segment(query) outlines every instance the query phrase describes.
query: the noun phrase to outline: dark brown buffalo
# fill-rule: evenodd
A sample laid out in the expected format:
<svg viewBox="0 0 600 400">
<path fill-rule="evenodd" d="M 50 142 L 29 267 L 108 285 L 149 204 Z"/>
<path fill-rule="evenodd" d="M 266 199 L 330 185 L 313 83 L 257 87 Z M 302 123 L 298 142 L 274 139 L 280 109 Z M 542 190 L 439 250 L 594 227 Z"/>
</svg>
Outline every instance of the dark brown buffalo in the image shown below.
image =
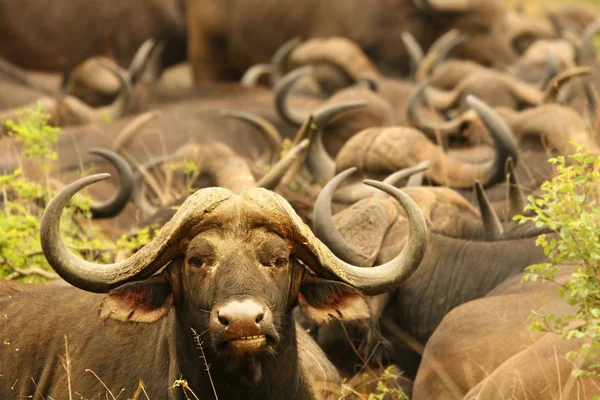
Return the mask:
<svg viewBox="0 0 600 400">
<path fill-rule="evenodd" d="M 567 399 L 594 399 L 600 394 L 600 385 L 597 378 L 584 376 L 577 378 L 571 374 L 575 368 L 589 368 L 592 361 L 579 358 L 569 359 L 565 355 L 570 351 L 578 351 L 585 339 L 565 339 L 555 332 L 533 332 L 529 329 L 531 313 L 544 308 L 544 312 L 560 317 L 575 314 L 575 310 L 558 296 L 558 283 L 564 283 L 571 275 L 573 268 L 566 265 L 561 267 L 554 282 L 522 282 L 522 274 L 516 275 L 497 288 L 484 298 L 467 303 L 453 310 L 445 317 L 425 348 L 423 360 L 416 379 L 413 394 L 414 400 L 443 399 L 499 399 L 506 398 L 521 400 L 533 398 L 547 400 L 560 398 Z"/>
<path fill-rule="evenodd" d="M 211 85 L 195 91 L 188 100 L 170 103 L 154 113 L 143 116 L 129 116 L 110 122 L 101 122 L 66 128 L 60 133 L 57 145 L 58 161 L 61 170 L 76 168 L 82 163 L 87 164 L 88 158 L 83 151 L 95 147 L 116 148 L 142 164 L 153 157 L 170 154 L 184 144 L 194 141 L 198 143 L 210 140 L 222 141 L 244 156 L 258 156 L 264 146 L 256 141 L 253 127 L 249 128 L 242 123 L 221 117 L 221 110 L 232 109 L 254 112 L 277 124 L 278 119 L 273 106 L 274 102 L 273 96 L 269 91 L 258 88 L 245 88 L 238 85 Z M 0 170 L 9 171 L 18 167 L 20 163 L 17 150 L 21 145 L 10 138 L 0 141 L 0 150 L 4 156 L 0 163 Z M 280 123 L 277 126 L 285 137 L 291 137 L 295 131 Z M 121 133 L 128 127 L 139 126 L 136 136 Z M 24 162 L 24 172 L 38 170 L 39 166 Z"/>
<path fill-rule="evenodd" d="M 535 240 L 540 230 L 528 225 L 522 226 L 506 225 L 506 231 L 495 235 L 490 229 L 489 218 L 484 212 L 483 224 L 472 217 L 477 215 L 456 193 L 450 195 L 435 188 L 407 188 L 407 192 L 424 212 L 429 221 L 430 231 L 428 236 L 429 244 L 424 257 L 417 270 L 396 289 L 384 295 L 369 299 L 372 319 L 362 324 L 346 326 L 346 334 L 340 324 L 335 322 L 319 327 L 314 331 L 318 342 L 338 368 L 349 374 L 368 359 L 398 364 L 413 378 L 419 363 L 419 353 L 444 316 L 454 308 L 468 301 L 484 296 L 510 276 L 520 273 L 529 265 L 546 261 L 542 249 L 536 247 Z M 375 197 L 363 200 L 336 215 L 332 221 L 329 209 L 333 192 L 350 171 L 344 171 L 324 188 L 315 208 L 315 232 L 338 256 L 366 267 L 388 259 L 405 246 L 406 230 L 404 217 L 393 210 L 389 199 Z M 348 342 L 349 336 L 358 352 L 358 357 Z M 376 344 L 378 349 L 372 354 Z M 373 327 L 378 325 L 381 331 Z"/>
<path fill-rule="evenodd" d="M 308 399 L 317 398 L 318 383 L 336 383 L 335 371 L 303 331 L 296 329 L 291 310 L 297 305 L 310 318 L 320 323 L 335 318 L 358 318 L 367 310 L 360 293 L 374 295 L 392 289 L 403 281 L 419 263 L 426 247 L 427 230 L 423 216 L 415 204 L 399 190 L 375 181 L 368 183 L 393 196 L 407 212 L 411 232 L 405 249 L 389 263 L 368 269 L 357 267 L 338 259 L 303 223 L 284 199 L 266 189 L 250 189 L 238 195 L 221 188 L 203 189 L 190 196 L 156 238 L 129 259 L 109 265 L 98 265 L 81 260 L 67 248 L 60 235 L 60 219 L 64 206 L 77 191 L 107 176 L 101 174 L 78 180 L 61 191 L 50 203 L 42 220 L 41 232 L 42 248 L 50 264 L 63 279 L 79 288 L 38 288 L 32 293 L 26 291 L 2 298 L 2 338 L 6 347 L 0 355 L 0 395 L 4 398 L 32 395 L 65 399 L 72 392 L 89 398 L 105 393 L 107 388 L 135 388 L 140 380 L 151 398 L 184 398 L 170 388 L 176 380 L 185 379 L 199 398 L 237 398 L 256 399 L 277 398 Z M 68 359 L 64 369 L 61 360 L 68 344 Z M 40 312 L 50 301 L 54 306 Z"/>
<path fill-rule="evenodd" d="M 469 41 L 460 49 L 460 55 L 490 65 L 505 66 L 513 60 L 514 55 L 507 38 L 503 37 L 504 2 L 499 0 L 446 0 L 410 1 L 364 0 L 347 2 L 312 0 L 295 1 L 265 0 L 187 0 L 188 56 L 193 67 L 195 80 L 199 82 L 216 79 L 229 79 L 238 77 L 250 67 L 258 63 L 267 61 L 280 45 L 292 38 L 299 36 L 304 38 L 338 36 L 347 37 L 355 42 L 378 64 L 385 70 L 391 70 L 396 73 L 408 70 L 408 56 L 401 38 L 403 31 L 411 32 L 418 40 L 422 47 L 427 48 L 446 31 L 455 28 L 469 36 Z"/>
<path fill-rule="evenodd" d="M 164 39 L 173 43 L 172 49 L 176 54 L 178 43 L 180 55 L 172 54 L 164 56 L 183 59 L 181 52 L 185 34 L 184 19 L 184 0 L 138 0 L 130 1 L 76 0 L 66 1 L 44 0 L 1 0 L 0 5 L 0 55 L 13 63 L 25 68 L 43 70 L 59 70 L 63 59 L 72 66 L 94 55 L 105 55 L 114 57 L 120 65 L 128 65 L 140 45 L 149 38 Z"/>
</svg>

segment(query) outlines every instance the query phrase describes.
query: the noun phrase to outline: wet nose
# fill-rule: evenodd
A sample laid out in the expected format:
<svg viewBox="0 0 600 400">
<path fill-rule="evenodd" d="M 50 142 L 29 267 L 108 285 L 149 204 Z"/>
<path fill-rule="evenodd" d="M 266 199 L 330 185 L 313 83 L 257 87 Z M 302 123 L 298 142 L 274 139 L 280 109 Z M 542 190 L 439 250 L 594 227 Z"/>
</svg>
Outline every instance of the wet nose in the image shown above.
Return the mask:
<svg viewBox="0 0 600 400">
<path fill-rule="evenodd" d="M 232 301 L 220 307 L 217 311 L 217 320 L 223 327 L 227 327 L 233 324 L 259 324 L 264 318 L 265 312 L 264 307 L 252 300 L 245 300 L 243 301 Z"/>
</svg>

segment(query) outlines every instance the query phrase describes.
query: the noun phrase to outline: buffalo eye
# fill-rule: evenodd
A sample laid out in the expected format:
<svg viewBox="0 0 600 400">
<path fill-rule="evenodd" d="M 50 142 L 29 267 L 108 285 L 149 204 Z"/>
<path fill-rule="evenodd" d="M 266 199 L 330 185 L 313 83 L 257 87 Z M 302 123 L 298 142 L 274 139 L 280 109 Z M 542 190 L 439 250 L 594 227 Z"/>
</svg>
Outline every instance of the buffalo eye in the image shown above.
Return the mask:
<svg viewBox="0 0 600 400">
<path fill-rule="evenodd" d="M 279 257 L 281 258 L 277 258 L 273 263 L 274 266 L 280 268 L 287 266 L 288 262 L 288 260 L 287 258 Z"/>
<path fill-rule="evenodd" d="M 200 267 L 204 264 L 203 259 L 197 256 L 193 256 L 188 259 L 188 265 L 195 267 Z"/>
</svg>

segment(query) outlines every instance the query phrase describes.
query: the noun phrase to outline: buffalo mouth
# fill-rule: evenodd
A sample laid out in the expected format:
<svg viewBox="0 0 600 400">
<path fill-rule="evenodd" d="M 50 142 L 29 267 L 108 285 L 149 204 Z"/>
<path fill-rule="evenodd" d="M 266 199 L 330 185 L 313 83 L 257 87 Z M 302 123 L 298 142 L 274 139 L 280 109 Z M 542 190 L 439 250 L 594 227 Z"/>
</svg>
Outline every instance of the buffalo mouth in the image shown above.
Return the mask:
<svg viewBox="0 0 600 400">
<path fill-rule="evenodd" d="M 267 339 L 265 335 L 254 335 L 252 336 L 242 336 L 238 338 L 231 339 L 226 342 L 227 346 L 231 347 L 238 351 L 242 351 L 246 352 L 256 350 L 260 350 L 267 345 Z"/>
<path fill-rule="evenodd" d="M 275 339 L 269 335 L 263 334 L 256 334 L 254 335 L 240 336 L 224 338 L 217 346 L 220 351 L 229 352 L 236 355 L 249 356 L 256 355 L 273 349 L 275 344 Z"/>
</svg>

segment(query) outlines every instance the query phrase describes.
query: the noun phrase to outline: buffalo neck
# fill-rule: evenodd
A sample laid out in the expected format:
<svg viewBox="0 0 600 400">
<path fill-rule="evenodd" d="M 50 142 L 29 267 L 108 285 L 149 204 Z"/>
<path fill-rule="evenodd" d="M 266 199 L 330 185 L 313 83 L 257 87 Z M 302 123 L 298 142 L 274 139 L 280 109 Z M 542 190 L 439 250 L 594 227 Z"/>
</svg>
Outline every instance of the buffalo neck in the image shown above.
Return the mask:
<svg viewBox="0 0 600 400">
<path fill-rule="evenodd" d="M 394 294 L 395 299 L 391 301 L 395 308 L 396 320 L 418 340 L 422 343 L 426 342 L 444 316 L 454 308 L 469 301 L 486 296 L 493 289 L 507 278 L 524 270 L 527 266 L 547 260 L 541 249 L 535 245 L 535 236 L 511 240 L 505 240 L 492 242 L 472 241 L 451 238 L 432 233 L 424 259 L 417 270 Z"/>
</svg>

